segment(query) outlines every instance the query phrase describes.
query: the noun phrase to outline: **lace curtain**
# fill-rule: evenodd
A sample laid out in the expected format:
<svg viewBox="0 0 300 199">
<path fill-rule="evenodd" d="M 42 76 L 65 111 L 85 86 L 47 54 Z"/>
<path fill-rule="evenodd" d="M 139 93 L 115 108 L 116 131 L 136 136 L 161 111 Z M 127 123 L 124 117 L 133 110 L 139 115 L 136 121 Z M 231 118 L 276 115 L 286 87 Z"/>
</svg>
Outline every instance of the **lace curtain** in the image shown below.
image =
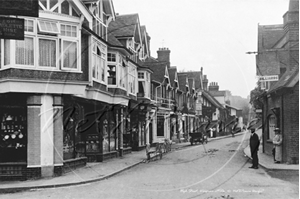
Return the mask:
<svg viewBox="0 0 300 199">
<path fill-rule="evenodd" d="M 63 67 L 66 68 L 71 68 L 76 69 L 77 67 L 77 47 L 76 42 L 67 41 L 63 41 L 63 55 L 64 53 L 63 62 Z"/>
<path fill-rule="evenodd" d="M 16 64 L 27 65 L 34 65 L 34 47 L 33 38 L 25 38 L 25 40 L 24 41 L 18 40 L 16 42 L 16 56 L 15 58 Z"/>
<path fill-rule="evenodd" d="M 56 41 L 52 40 L 43 39 L 39 39 L 39 66 L 50 67 L 55 67 L 56 65 Z"/>
</svg>

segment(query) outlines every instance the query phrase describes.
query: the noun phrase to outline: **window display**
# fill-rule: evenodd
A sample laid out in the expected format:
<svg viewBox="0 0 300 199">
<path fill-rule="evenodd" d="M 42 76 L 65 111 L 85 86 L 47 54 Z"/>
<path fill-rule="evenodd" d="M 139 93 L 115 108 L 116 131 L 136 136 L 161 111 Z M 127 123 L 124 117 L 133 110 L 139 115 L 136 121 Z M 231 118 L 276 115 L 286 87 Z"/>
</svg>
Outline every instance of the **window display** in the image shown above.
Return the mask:
<svg viewBox="0 0 300 199">
<path fill-rule="evenodd" d="M 0 162 L 27 162 L 27 124 L 26 113 L 25 109 L 17 107 L 10 107 L 8 108 L 1 108 L 0 119 L 1 124 L 0 125 Z"/>
</svg>

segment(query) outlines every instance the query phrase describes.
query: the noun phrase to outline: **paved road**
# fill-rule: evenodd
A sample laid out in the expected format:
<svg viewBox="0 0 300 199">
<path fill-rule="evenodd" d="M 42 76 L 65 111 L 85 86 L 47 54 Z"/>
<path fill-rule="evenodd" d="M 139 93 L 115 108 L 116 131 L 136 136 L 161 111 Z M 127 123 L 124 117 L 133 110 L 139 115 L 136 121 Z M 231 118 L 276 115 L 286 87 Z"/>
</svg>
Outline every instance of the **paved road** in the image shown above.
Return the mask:
<svg viewBox="0 0 300 199">
<path fill-rule="evenodd" d="M 95 198 L 130 198 L 134 198 L 138 199 L 143 198 L 189 198 L 257 198 L 298 198 L 299 193 L 298 184 L 280 179 L 275 175 L 273 179 L 267 172 L 262 169 L 254 170 L 247 168 L 251 165 L 249 160 L 243 154 L 243 150 L 248 141 L 244 139 L 244 134 L 236 137 L 213 141 L 205 145 L 197 145 L 185 148 L 166 155 L 162 160 L 154 161 L 140 165 L 107 180 L 85 185 L 70 187 L 40 190 L 10 194 L 0 195 L 0 198 Z"/>
</svg>

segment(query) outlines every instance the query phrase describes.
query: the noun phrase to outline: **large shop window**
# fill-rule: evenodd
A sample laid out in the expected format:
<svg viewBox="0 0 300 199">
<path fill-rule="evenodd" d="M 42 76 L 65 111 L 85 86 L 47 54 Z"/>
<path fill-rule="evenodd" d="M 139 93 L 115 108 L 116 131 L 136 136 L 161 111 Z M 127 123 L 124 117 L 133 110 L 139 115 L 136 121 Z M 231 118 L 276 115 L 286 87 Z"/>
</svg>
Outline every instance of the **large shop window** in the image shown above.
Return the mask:
<svg viewBox="0 0 300 199">
<path fill-rule="evenodd" d="M 79 132 L 78 126 L 80 125 L 80 121 L 82 121 L 83 115 L 83 107 L 78 104 L 71 104 L 73 105 L 68 105 L 64 108 L 63 119 L 64 122 L 63 127 L 63 156 L 64 160 L 72 159 L 85 156 L 85 144 L 83 140 L 83 136 L 81 132 Z"/>
<path fill-rule="evenodd" d="M 269 126 L 268 133 L 268 139 L 272 140 L 273 139 L 275 135 L 275 131 L 274 131 L 276 127 L 277 121 L 276 116 L 272 114 L 272 115 L 269 116 L 268 122 Z"/>
<path fill-rule="evenodd" d="M 12 106 L 8 106 L 4 107 L 0 107 L 1 112 L 0 113 L 1 128 L 0 133 L 0 162 L 27 162 L 27 125 L 26 108 L 22 107 Z"/>
<path fill-rule="evenodd" d="M 109 152 L 111 151 L 115 151 L 116 149 L 116 131 L 115 122 L 111 120 L 112 121 L 104 120 L 103 125 L 103 153 Z"/>
<path fill-rule="evenodd" d="M 165 120 L 163 116 L 157 116 L 157 136 L 164 136 L 164 124 Z"/>
</svg>

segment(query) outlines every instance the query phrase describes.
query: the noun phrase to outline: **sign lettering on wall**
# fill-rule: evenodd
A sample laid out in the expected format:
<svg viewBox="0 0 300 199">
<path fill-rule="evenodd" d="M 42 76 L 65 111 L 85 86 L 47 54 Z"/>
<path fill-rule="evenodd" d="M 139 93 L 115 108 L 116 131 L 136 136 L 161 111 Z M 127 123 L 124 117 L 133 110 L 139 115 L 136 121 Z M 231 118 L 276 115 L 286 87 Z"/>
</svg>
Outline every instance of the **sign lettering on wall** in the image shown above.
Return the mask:
<svg viewBox="0 0 300 199">
<path fill-rule="evenodd" d="M 39 4 L 39 0 L 0 0 L 0 11 L 1 15 L 12 15 L 27 16 L 38 17 L 39 11 L 39 7 L 38 2 Z"/>
<path fill-rule="evenodd" d="M 279 79 L 278 75 L 272 75 L 268 76 L 260 76 L 258 77 L 260 82 L 267 81 L 278 81 Z"/>
<path fill-rule="evenodd" d="M 0 17 L 0 38 L 5 39 L 9 39 L 24 40 L 24 19 L 14 18 L 4 17 Z"/>
</svg>

